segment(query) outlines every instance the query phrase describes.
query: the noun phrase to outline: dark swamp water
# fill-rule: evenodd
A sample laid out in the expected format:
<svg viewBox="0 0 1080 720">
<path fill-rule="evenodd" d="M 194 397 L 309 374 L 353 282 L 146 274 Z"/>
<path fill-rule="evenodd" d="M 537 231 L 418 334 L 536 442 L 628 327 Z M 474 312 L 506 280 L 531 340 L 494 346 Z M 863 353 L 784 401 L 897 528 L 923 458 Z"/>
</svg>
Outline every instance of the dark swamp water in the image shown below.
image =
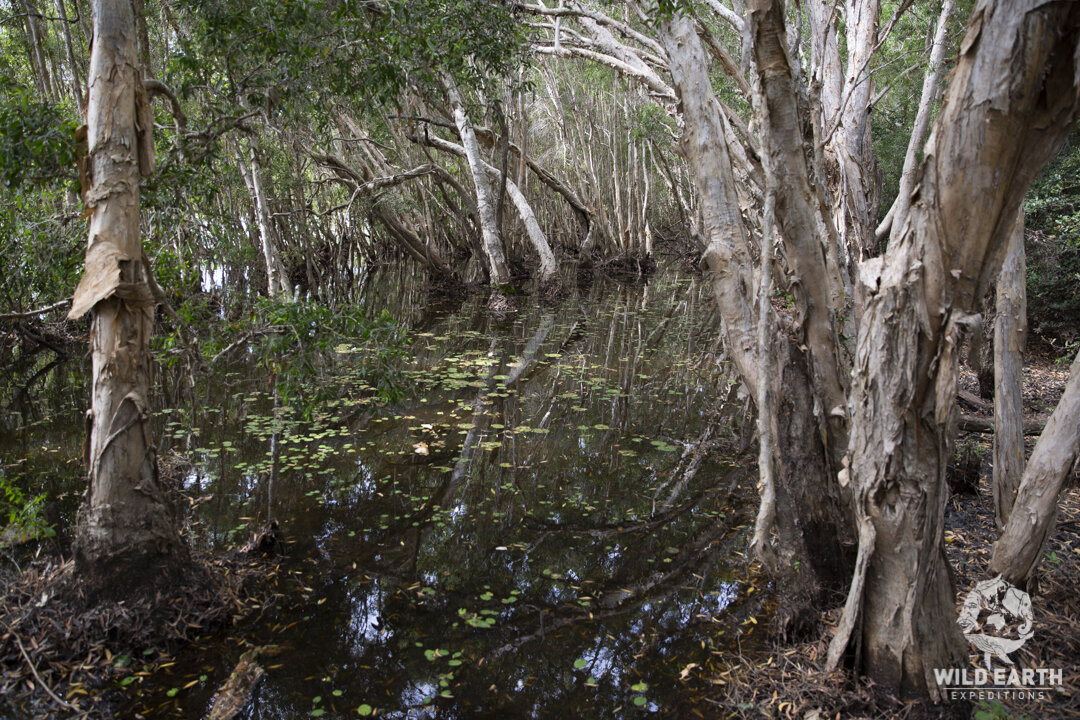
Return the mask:
<svg viewBox="0 0 1080 720">
<path fill-rule="evenodd" d="M 438 299 L 413 290 L 398 273 L 372 277 L 363 294 L 373 314 L 385 310 L 402 324 L 403 351 L 373 372 L 370 352 L 344 336 L 322 352 L 268 358 L 237 354 L 232 365 L 198 380 L 189 398 L 157 414 L 162 456 L 173 470 L 192 513 L 187 537 L 198 548 L 222 553 L 241 544 L 273 517 L 289 541 L 276 566 L 277 597 L 226 631 L 209 635 L 171 657 L 125 658 L 113 691 L 121 717 L 202 718 L 243 651 L 254 646 L 276 646 L 244 717 L 253 719 L 322 717 L 469 718 L 705 716 L 727 655 L 755 648 L 769 603 L 748 575 L 744 558 L 753 484 L 733 426 L 742 422 L 742 406 L 719 368 L 716 319 L 707 290 L 694 276 L 668 268 L 644 283 L 597 280 L 547 307 L 527 298 L 524 309 L 493 317 L 481 295 Z M 5 396 L 0 451 L 5 477 L 42 484 L 62 509 L 57 526 L 62 539 L 81 492 L 81 416 L 88 400 L 85 373 L 74 362 L 52 368 L 44 379 L 10 383 Z M 373 388 L 389 367 L 397 395 L 378 402 Z"/>
</svg>

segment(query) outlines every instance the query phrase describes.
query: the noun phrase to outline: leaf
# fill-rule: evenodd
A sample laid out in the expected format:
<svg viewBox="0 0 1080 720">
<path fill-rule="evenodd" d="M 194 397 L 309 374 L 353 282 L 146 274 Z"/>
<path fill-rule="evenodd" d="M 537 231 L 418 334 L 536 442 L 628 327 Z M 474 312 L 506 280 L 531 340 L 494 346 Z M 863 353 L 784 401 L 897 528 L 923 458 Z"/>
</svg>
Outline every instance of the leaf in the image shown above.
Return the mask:
<svg viewBox="0 0 1080 720">
<path fill-rule="evenodd" d="M 357 709 L 357 713 L 362 716 L 371 716 L 373 713 L 373 707 L 365 703 L 360 705 Z"/>
<path fill-rule="evenodd" d="M 690 673 L 693 668 L 698 667 L 698 663 L 688 663 L 680 672 L 680 679 L 684 680 L 688 677 Z"/>
<path fill-rule="evenodd" d="M 581 669 L 587 666 L 587 661 L 580 658 L 574 661 L 573 666 L 576 669 Z"/>
</svg>

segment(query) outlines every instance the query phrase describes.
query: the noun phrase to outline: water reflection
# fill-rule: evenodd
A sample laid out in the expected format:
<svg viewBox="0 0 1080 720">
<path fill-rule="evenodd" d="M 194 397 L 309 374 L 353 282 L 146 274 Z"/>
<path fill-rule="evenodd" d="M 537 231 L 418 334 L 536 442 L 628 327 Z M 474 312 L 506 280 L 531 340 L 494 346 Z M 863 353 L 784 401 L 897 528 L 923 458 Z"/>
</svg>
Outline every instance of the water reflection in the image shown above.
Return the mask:
<svg viewBox="0 0 1080 720">
<path fill-rule="evenodd" d="M 363 280 L 364 302 L 406 321 L 413 342 L 402 368 L 409 390 L 404 399 L 388 406 L 375 401 L 355 339 L 343 338 L 336 351 L 313 359 L 307 379 L 290 381 L 250 354 L 227 373 L 201 379 L 190 405 L 161 415 L 162 455 L 173 457 L 194 510 L 191 540 L 213 550 L 235 546 L 273 517 L 290 539 L 279 599 L 229 633 L 182 652 L 175 665 L 130 687 L 124 710 L 162 717 L 201 716 L 245 644 L 287 647 L 274 658 L 249 710 L 251 719 L 347 715 L 367 703 L 383 717 L 625 717 L 630 710 L 677 715 L 683 693 L 678 671 L 689 664 L 706 665 L 748 617 L 761 611 L 759 601 L 737 577 L 746 519 L 735 491 L 740 462 L 730 431 L 729 385 L 711 354 L 715 333 L 702 286 L 673 270 L 662 274 L 646 286 L 599 282 L 554 307 L 527 307 L 500 321 L 490 317 L 482 297 L 432 298 L 396 271 Z"/>
</svg>

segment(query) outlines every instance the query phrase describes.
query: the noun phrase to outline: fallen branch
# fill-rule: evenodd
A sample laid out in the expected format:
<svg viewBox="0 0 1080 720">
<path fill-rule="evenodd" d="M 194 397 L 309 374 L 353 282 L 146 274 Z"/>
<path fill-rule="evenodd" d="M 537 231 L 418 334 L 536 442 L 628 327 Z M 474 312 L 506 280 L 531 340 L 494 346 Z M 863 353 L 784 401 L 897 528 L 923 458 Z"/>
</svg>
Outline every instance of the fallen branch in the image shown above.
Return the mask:
<svg viewBox="0 0 1080 720">
<path fill-rule="evenodd" d="M 994 434 L 994 425 L 992 419 L 979 417 L 968 415 L 960 415 L 958 423 L 958 428 L 963 431 L 990 434 Z M 1045 422 L 1030 420 L 1023 421 L 1023 428 L 1025 436 L 1037 436 L 1041 434 L 1045 425 Z"/>
<path fill-rule="evenodd" d="M 958 399 L 963 403 L 968 405 L 977 411 L 984 414 L 993 414 L 993 407 L 992 403 L 986 401 L 974 394 L 961 388 L 958 392 Z"/>
</svg>

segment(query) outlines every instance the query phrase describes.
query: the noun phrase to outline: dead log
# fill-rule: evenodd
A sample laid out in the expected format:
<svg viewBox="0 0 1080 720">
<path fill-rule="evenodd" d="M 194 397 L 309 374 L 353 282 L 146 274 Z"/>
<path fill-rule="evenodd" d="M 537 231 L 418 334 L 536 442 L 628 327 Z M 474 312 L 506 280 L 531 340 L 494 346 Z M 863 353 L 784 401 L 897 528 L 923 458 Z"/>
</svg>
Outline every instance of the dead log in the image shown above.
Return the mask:
<svg viewBox="0 0 1080 720">
<path fill-rule="evenodd" d="M 967 432 L 994 434 L 994 425 L 992 419 L 979 417 L 968 415 L 960 415 L 958 422 L 958 429 Z M 1023 427 L 1025 436 L 1036 436 L 1040 435 L 1046 422 L 1031 420 L 1024 420 Z"/>
</svg>

